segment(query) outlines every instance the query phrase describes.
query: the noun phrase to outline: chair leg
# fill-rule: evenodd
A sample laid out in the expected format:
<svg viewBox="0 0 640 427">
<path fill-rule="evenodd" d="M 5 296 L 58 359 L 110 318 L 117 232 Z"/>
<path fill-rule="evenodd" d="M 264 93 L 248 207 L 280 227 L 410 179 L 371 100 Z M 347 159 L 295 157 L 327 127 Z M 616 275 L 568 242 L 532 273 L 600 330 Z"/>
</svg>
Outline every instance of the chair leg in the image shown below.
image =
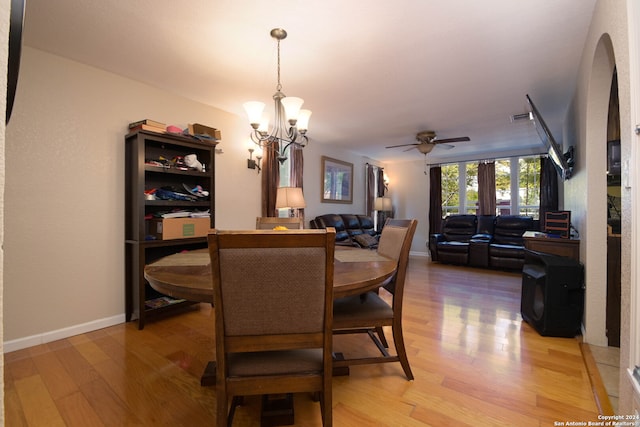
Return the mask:
<svg viewBox="0 0 640 427">
<path fill-rule="evenodd" d="M 382 327 L 376 327 L 375 329 L 380 341 L 383 345 L 386 348 L 390 347 L 389 346 L 387 341 Z"/>
<path fill-rule="evenodd" d="M 329 387 L 321 392 L 320 406 L 321 410 L 322 423 L 323 427 L 332 427 L 332 389 L 330 385 Z"/>
<path fill-rule="evenodd" d="M 226 394 L 224 391 L 218 388 L 216 391 L 217 395 L 216 426 L 219 427 L 225 427 L 230 425 L 229 423 L 228 402 Z"/>
<path fill-rule="evenodd" d="M 400 361 L 401 365 L 408 380 L 411 381 L 414 379 L 409 363 L 405 347 L 402 330 L 402 324 L 394 325 L 393 324 L 392 329 L 393 337 L 396 349 L 396 352 Z"/>
<path fill-rule="evenodd" d="M 231 406 L 227 419 L 227 427 L 232 427 L 235 411 L 237 407 L 242 405 L 243 403 L 243 396 L 234 396 L 232 399 Z"/>
</svg>

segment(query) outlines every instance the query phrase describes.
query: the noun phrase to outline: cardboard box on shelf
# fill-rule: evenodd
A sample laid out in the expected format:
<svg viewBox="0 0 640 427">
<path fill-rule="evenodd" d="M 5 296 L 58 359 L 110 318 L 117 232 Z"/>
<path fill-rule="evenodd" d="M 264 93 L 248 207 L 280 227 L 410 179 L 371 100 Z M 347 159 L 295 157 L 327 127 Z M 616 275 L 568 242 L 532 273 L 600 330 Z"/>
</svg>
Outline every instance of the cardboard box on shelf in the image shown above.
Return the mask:
<svg viewBox="0 0 640 427">
<path fill-rule="evenodd" d="M 166 240 L 175 239 L 207 236 L 210 229 L 210 218 L 192 218 L 175 218 L 153 219 L 150 222 L 150 227 L 149 234 L 154 236 L 160 240 Z"/>
<path fill-rule="evenodd" d="M 212 138 L 216 140 L 221 140 L 221 133 L 218 129 L 204 125 L 196 123 L 188 125 L 188 130 L 190 135 L 207 135 Z"/>
</svg>

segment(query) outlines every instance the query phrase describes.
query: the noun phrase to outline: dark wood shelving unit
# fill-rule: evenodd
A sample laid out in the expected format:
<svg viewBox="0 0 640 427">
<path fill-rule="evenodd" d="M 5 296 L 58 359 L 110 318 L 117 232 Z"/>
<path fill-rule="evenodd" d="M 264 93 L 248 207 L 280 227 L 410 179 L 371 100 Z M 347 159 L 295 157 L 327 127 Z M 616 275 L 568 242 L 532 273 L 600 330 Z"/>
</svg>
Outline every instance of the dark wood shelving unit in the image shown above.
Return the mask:
<svg viewBox="0 0 640 427">
<path fill-rule="evenodd" d="M 137 319 L 139 329 L 143 328 L 148 319 L 178 311 L 194 303 L 189 301 L 179 302 L 156 308 L 150 308 L 145 301 L 164 296 L 151 288 L 144 278 L 144 266 L 162 257 L 185 250 L 207 248 L 206 237 L 196 237 L 165 240 L 155 240 L 149 233 L 149 216 L 176 208 L 185 209 L 210 210 L 210 227 L 215 228 L 215 147 L 218 141 L 202 142 L 187 136 L 139 131 L 125 136 L 125 277 L 125 312 L 126 322 Z M 170 187 L 183 190 L 183 184 L 191 188 L 199 185 L 210 194 L 207 199 L 195 201 L 165 200 L 146 200 L 145 191 L 153 188 Z M 170 160 L 177 156 L 184 156 L 188 154 L 196 154 L 199 161 L 206 166 L 204 171 L 175 169 L 148 165 L 146 160 L 156 160 L 161 157 Z"/>
</svg>

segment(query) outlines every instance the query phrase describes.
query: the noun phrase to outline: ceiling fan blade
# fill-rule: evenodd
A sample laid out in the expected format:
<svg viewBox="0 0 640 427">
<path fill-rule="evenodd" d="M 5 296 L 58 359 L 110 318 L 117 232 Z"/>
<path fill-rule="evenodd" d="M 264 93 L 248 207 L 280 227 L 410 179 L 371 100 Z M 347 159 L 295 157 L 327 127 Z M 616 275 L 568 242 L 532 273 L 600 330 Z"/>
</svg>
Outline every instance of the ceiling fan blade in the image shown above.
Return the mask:
<svg viewBox="0 0 640 427">
<path fill-rule="evenodd" d="M 411 151 L 409 150 L 417 149 L 419 144 L 413 144 L 414 146 L 408 148 L 402 151 L 404 152 Z"/>
<path fill-rule="evenodd" d="M 438 147 L 441 147 L 439 148 L 449 150 L 455 148 L 455 146 L 450 144 L 446 144 L 446 143 L 444 144 L 439 144 Z"/>
<path fill-rule="evenodd" d="M 410 144 L 403 144 L 391 146 L 384 147 L 387 148 L 394 148 L 408 146 L 412 145 L 413 146 L 420 145 L 416 143 L 412 143 Z"/>
<path fill-rule="evenodd" d="M 470 138 L 468 137 L 456 137 L 458 138 L 439 139 L 435 140 L 434 143 L 439 144 L 445 143 L 460 142 L 470 141 Z"/>
</svg>

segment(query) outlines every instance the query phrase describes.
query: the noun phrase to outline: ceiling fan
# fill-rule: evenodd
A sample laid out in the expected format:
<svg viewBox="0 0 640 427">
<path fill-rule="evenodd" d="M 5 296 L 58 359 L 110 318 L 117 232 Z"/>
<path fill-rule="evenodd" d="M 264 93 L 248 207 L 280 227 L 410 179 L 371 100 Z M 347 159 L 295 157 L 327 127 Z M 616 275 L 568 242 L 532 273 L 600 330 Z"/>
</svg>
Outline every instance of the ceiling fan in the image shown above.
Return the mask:
<svg viewBox="0 0 640 427">
<path fill-rule="evenodd" d="M 393 148 L 411 146 L 407 151 L 415 148 L 423 154 L 427 154 L 431 152 L 436 145 L 442 144 L 442 146 L 448 149 L 454 148 L 454 146 L 448 143 L 470 141 L 470 137 L 462 137 L 442 139 L 438 139 L 435 131 L 428 130 L 419 132 L 416 136 L 417 143 L 403 144 L 385 147 L 386 148 Z"/>
</svg>

